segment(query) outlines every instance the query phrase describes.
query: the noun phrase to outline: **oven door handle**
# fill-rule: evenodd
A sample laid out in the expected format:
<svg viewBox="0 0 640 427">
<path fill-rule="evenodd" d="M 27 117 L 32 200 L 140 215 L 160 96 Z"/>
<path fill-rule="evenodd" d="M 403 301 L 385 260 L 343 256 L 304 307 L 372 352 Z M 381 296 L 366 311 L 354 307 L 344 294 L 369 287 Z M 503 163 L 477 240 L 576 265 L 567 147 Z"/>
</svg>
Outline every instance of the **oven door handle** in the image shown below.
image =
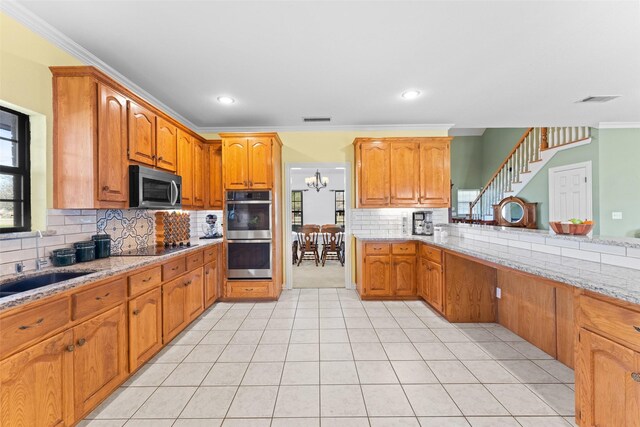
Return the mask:
<svg viewBox="0 0 640 427">
<path fill-rule="evenodd" d="M 254 239 L 248 240 L 244 239 L 246 240 L 227 240 L 227 243 L 272 243 L 272 240 L 270 239 Z"/>
<path fill-rule="evenodd" d="M 272 203 L 271 201 L 261 200 L 252 200 L 242 201 L 232 200 L 228 200 L 225 202 L 229 205 L 234 204 L 266 204 L 271 205 Z"/>
</svg>

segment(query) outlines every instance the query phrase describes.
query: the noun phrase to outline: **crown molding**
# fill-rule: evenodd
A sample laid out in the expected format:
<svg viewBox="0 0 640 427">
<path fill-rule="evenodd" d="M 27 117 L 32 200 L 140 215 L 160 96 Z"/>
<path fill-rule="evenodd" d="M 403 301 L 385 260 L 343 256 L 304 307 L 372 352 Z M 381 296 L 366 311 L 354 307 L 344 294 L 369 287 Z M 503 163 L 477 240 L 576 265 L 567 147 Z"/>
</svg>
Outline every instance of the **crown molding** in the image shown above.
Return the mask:
<svg viewBox="0 0 640 427">
<path fill-rule="evenodd" d="M 193 130 L 197 130 L 197 127 L 189 120 L 159 100 L 83 47 L 19 3 L 15 0 L 2 0 L 0 3 L 0 10 L 13 18 L 48 41 L 77 58 L 86 65 L 94 66 L 129 89 L 136 94 L 167 114 L 171 116 Z"/>
<path fill-rule="evenodd" d="M 486 130 L 486 128 L 452 128 L 449 132 L 449 136 L 459 137 L 470 136 L 482 136 Z"/>
<path fill-rule="evenodd" d="M 636 129 L 640 128 L 640 122 L 599 122 L 597 126 L 598 129 Z"/>
<path fill-rule="evenodd" d="M 223 127 L 199 127 L 193 128 L 200 133 L 214 133 L 237 132 L 305 132 L 328 131 L 342 132 L 347 131 L 417 131 L 423 130 L 448 132 L 455 124 L 427 124 L 385 125 L 325 125 L 306 125 L 284 126 L 267 126 Z"/>
</svg>

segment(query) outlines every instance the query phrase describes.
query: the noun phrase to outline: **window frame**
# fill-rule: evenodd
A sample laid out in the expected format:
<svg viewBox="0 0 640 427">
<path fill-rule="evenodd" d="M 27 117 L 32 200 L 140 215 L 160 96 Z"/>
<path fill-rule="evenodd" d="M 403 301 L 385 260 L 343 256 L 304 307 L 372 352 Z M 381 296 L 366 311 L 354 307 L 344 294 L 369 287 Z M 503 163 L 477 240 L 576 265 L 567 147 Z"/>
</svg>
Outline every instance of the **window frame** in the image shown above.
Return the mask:
<svg viewBox="0 0 640 427">
<path fill-rule="evenodd" d="M 470 212 L 466 212 L 469 210 L 469 203 L 473 201 L 481 191 L 480 189 L 470 188 L 461 188 L 456 191 L 456 214 L 458 217 L 463 216 L 468 216 Z M 476 192 L 475 196 L 472 200 L 468 201 L 460 201 L 460 192 L 470 192 L 472 191 Z M 464 203 L 466 213 L 461 213 L 460 210 L 461 203 Z"/>
<path fill-rule="evenodd" d="M 292 222 L 292 226 L 300 226 L 304 225 L 304 218 L 303 211 L 304 207 L 303 194 L 303 190 L 291 190 L 291 212 L 292 216 L 291 220 Z M 299 203 L 294 200 L 294 193 L 300 193 L 300 210 L 294 209 L 294 203 Z M 300 213 L 300 224 L 296 224 L 294 219 L 296 213 Z"/>
<path fill-rule="evenodd" d="M 25 114 L 0 105 L 0 110 L 8 113 L 17 116 L 18 120 L 17 132 L 17 141 L 0 137 L 0 139 L 16 143 L 18 151 L 18 167 L 0 165 L 0 173 L 21 176 L 22 178 L 22 193 L 20 201 L 15 202 L 18 199 L 0 199 L 1 202 L 13 202 L 15 205 L 22 204 L 22 225 L 18 227 L 0 227 L 0 234 L 19 232 L 31 231 L 32 222 L 31 215 L 31 186 L 30 171 L 31 167 L 30 156 L 30 123 L 29 116 Z"/>
<path fill-rule="evenodd" d="M 346 222 L 345 213 L 345 190 L 334 190 L 334 220 L 336 225 L 340 225 L 344 227 Z M 340 212 L 342 215 L 342 221 L 340 224 L 338 221 L 338 215 Z M 338 209 L 338 202 L 341 201 L 342 203 L 342 209 Z M 342 196 L 341 200 L 337 200 L 340 193 Z"/>
</svg>

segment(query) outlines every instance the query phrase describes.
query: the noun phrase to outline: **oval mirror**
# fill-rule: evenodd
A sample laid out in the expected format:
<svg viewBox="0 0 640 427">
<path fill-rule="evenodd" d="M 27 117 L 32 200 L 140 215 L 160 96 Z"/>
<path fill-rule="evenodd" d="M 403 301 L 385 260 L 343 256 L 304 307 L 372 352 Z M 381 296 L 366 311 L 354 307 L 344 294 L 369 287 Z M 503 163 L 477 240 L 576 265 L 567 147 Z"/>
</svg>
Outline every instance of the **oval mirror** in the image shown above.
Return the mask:
<svg viewBox="0 0 640 427">
<path fill-rule="evenodd" d="M 502 208 L 502 212 L 501 212 L 503 219 L 510 223 L 518 223 L 523 219 L 524 215 L 524 211 L 523 206 L 518 203 L 514 202 L 507 202 Z"/>
</svg>

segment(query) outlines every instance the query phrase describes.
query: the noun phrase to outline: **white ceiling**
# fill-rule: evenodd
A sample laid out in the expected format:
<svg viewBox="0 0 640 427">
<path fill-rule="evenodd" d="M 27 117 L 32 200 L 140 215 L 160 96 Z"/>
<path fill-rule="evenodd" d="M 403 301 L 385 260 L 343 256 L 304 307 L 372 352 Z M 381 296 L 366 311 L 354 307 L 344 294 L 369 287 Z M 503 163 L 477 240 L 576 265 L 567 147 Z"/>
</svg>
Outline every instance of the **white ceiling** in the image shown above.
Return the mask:
<svg viewBox="0 0 640 427">
<path fill-rule="evenodd" d="M 302 123 L 302 116 L 331 116 L 332 122 L 321 128 L 413 128 L 451 122 L 458 128 L 510 127 L 552 125 L 595 125 L 600 122 L 640 122 L 640 1 L 204 1 L 34 1 L 24 0 L 19 3 L 202 130 L 302 129 L 320 126 Z M 592 95 L 623 95 L 619 99 L 603 104 L 575 104 L 576 100 Z M 414 102 L 400 99 L 400 92 L 415 87 L 424 94 Z M 235 97 L 237 103 L 224 107 L 215 101 L 220 94 Z"/>
</svg>

